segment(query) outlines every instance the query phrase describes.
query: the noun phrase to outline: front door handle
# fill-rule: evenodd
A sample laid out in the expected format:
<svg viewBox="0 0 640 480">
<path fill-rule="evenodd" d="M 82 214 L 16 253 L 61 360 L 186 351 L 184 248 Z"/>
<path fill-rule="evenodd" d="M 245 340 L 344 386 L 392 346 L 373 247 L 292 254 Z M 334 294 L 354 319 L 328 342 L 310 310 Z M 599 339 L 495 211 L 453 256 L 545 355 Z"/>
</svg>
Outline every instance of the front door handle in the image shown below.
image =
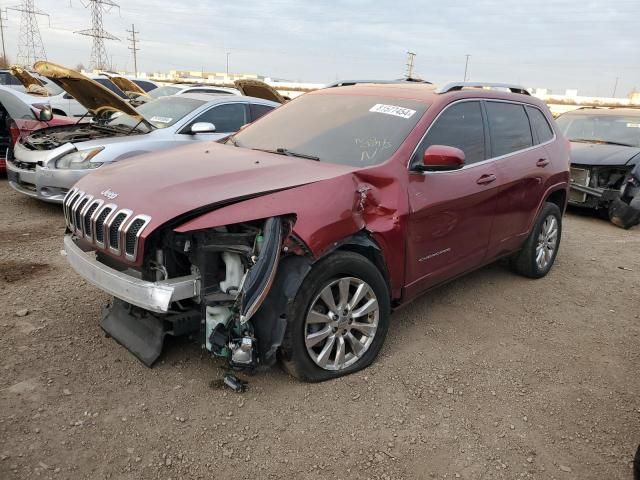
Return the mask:
<svg viewBox="0 0 640 480">
<path fill-rule="evenodd" d="M 544 158 L 540 158 L 536 163 L 536 166 L 541 167 L 545 167 L 550 163 L 548 159 Z"/>
<path fill-rule="evenodd" d="M 484 174 L 478 179 L 477 179 L 476 183 L 480 185 L 486 185 L 491 183 L 495 181 L 497 178 L 494 174 Z"/>
</svg>

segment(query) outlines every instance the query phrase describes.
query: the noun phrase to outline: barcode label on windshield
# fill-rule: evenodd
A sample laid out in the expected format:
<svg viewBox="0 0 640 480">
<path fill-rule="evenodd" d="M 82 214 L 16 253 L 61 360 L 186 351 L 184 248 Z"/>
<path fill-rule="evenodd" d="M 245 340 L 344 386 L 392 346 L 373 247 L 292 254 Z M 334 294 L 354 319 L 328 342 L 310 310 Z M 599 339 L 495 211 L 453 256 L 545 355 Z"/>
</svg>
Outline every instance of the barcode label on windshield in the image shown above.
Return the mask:
<svg viewBox="0 0 640 480">
<path fill-rule="evenodd" d="M 398 106 L 382 104 L 376 104 L 368 111 L 379 113 L 395 116 L 407 119 L 411 118 L 417 111 L 410 109 Z"/>
</svg>

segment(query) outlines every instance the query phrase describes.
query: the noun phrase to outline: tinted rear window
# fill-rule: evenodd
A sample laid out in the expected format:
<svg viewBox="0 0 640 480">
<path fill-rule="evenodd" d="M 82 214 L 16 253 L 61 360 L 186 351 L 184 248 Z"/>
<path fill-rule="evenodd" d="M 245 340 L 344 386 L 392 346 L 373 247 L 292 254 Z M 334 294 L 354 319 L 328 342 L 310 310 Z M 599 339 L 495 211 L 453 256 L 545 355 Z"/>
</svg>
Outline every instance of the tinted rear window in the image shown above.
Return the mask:
<svg viewBox="0 0 640 480">
<path fill-rule="evenodd" d="M 255 121 L 271 111 L 275 107 L 264 105 L 251 103 L 250 106 L 251 117 L 251 121 Z"/>
<path fill-rule="evenodd" d="M 95 81 L 103 86 L 107 88 L 117 95 L 124 99 L 128 98 L 114 83 L 107 79 L 101 78 L 97 78 L 93 80 Z"/>
<path fill-rule="evenodd" d="M 531 147 L 533 143 L 530 124 L 523 105 L 501 102 L 487 101 L 486 105 L 490 129 L 492 149 L 492 156 L 496 157 L 504 155 Z"/>
<path fill-rule="evenodd" d="M 526 106 L 527 110 L 532 127 L 535 132 L 537 133 L 538 143 L 544 143 L 549 141 L 553 138 L 554 134 L 552 129 L 543 113 L 539 109 L 532 107 Z"/>
<path fill-rule="evenodd" d="M 401 145 L 428 107 L 425 103 L 413 100 L 378 96 L 335 95 L 325 93 L 303 95 L 277 109 L 257 123 L 236 134 L 234 138 L 240 147 L 270 150 L 282 148 L 298 153 L 318 157 L 321 161 L 363 167 L 379 164 L 390 158 Z"/>
</svg>

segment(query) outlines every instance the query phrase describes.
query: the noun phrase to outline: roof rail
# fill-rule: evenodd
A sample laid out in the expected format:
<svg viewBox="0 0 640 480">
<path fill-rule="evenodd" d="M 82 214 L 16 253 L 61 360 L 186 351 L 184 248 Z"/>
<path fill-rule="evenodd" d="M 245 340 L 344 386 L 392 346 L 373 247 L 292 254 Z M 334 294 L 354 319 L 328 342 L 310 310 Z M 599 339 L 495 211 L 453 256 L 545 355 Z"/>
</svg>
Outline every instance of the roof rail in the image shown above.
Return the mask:
<svg viewBox="0 0 640 480">
<path fill-rule="evenodd" d="M 433 84 L 431 82 L 424 80 L 413 78 L 403 78 L 405 79 L 387 80 L 344 80 L 338 81 L 334 83 L 326 85 L 325 88 L 329 88 L 347 86 L 351 86 L 361 84 L 397 84 L 414 83 Z"/>
<path fill-rule="evenodd" d="M 507 89 L 513 93 L 527 95 L 531 95 L 524 87 L 516 85 L 502 83 L 480 82 L 451 82 L 436 89 L 435 93 L 441 94 L 453 91 L 458 91 L 464 88 L 502 89 Z"/>
</svg>

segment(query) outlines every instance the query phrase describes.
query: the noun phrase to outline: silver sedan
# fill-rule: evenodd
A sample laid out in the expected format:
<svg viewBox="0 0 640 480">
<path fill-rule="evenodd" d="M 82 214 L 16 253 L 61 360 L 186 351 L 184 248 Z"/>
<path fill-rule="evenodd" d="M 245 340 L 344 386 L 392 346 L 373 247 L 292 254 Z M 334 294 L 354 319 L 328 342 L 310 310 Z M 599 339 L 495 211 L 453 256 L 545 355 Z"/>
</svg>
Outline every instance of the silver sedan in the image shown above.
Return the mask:
<svg viewBox="0 0 640 480">
<path fill-rule="evenodd" d="M 250 97 L 225 95 L 185 94 L 178 96 L 166 97 L 144 104 L 136 109 L 137 116 L 121 111 L 111 114 L 108 121 L 47 128 L 38 131 L 16 143 L 14 155 L 7 163 L 8 180 L 12 188 L 24 194 L 48 202 L 61 203 L 67 191 L 81 178 L 102 165 L 122 160 L 145 153 L 169 148 L 196 141 L 214 141 L 228 136 L 278 106 L 276 102 Z"/>
</svg>

